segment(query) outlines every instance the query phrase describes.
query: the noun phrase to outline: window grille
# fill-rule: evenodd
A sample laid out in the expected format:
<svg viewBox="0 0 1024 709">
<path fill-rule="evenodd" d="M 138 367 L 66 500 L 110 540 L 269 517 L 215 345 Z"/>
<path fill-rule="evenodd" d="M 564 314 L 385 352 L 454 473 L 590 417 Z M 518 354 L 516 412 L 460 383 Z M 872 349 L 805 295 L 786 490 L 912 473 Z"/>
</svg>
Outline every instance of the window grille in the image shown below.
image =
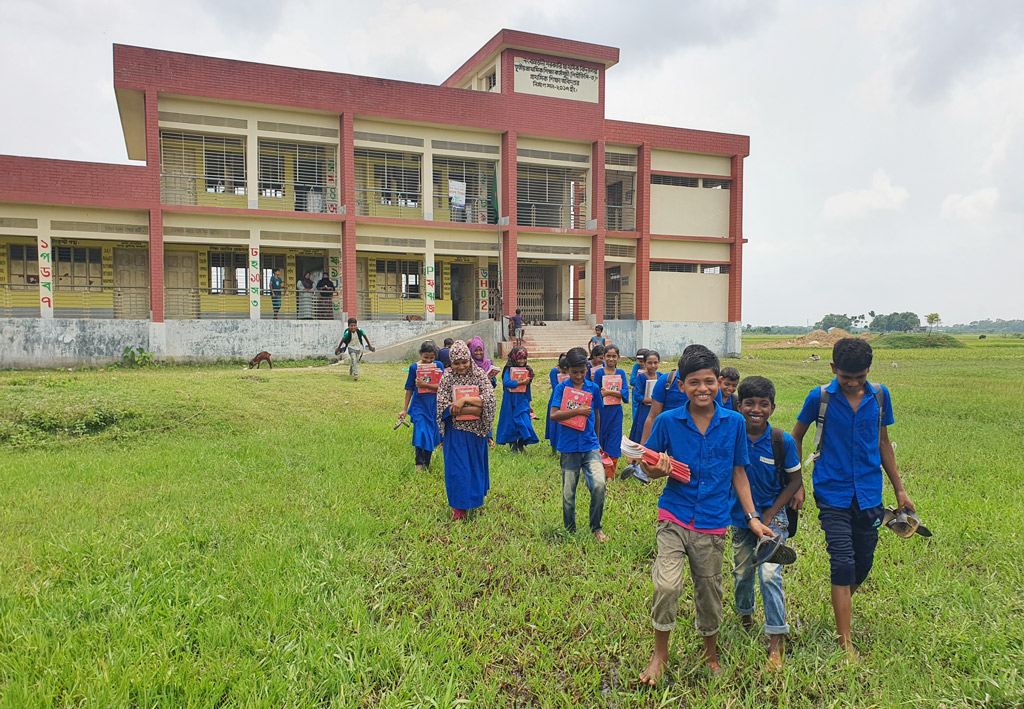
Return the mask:
<svg viewBox="0 0 1024 709">
<path fill-rule="evenodd" d="M 706 274 L 723 275 L 729 273 L 729 264 L 701 264 L 701 273 Z"/>
<path fill-rule="evenodd" d="M 698 265 L 690 263 L 662 262 L 651 261 L 650 264 L 650 272 L 657 272 L 690 273 L 698 273 Z"/>
<path fill-rule="evenodd" d="M 486 91 L 490 91 L 496 87 L 497 81 L 496 76 L 496 72 L 490 72 L 485 78 L 484 82 Z"/>
<path fill-rule="evenodd" d="M 327 163 L 334 149 L 319 145 L 261 140 L 259 144 L 259 193 L 261 197 L 285 198 L 285 209 L 293 206 L 293 211 L 312 212 L 325 212 L 324 197 L 326 192 Z"/>
<path fill-rule="evenodd" d="M 435 156 L 433 160 L 433 200 L 435 221 L 462 222 L 485 224 L 497 224 L 497 215 L 495 205 L 495 195 L 496 167 L 494 162 L 441 157 Z M 465 206 L 456 206 L 454 198 L 451 194 L 452 182 L 465 184 Z"/>
<path fill-rule="evenodd" d="M 608 170 L 605 172 L 606 178 L 606 197 L 605 201 L 606 211 L 606 229 L 618 231 L 635 231 L 635 207 L 634 203 L 635 187 L 635 173 L 624 171 L 616 171 Z"/>
<path fill-rule="evenodd" d="M 102 290 L 102 248 L 95 248 L 57 246 L 54 250 L 54 264 L 56 276 L 55 286 L 59 289 L 64 287 L 76 290 L 85 290 L 98 292 Z"/>
<path fill-rule="evenodd" d="M 607 244 L 605 248 L 606 250 L 606 256 L 629 258 L 635 258 L 636 254 L 636 247 L 632 246 L 617 244 Z"/>
<path fill-rule="evenodd" d="M 637 167 L 637 156 L 635 153 L 631 154 L 618 153 L 614 152 L 606 151 L 605 156 L 605 165 L 627 166 Z"/>
<path fill-rule="evenodd" d="M 417 261 L 376 259 L 377 290 L 393 294 L 400 294 L 404 297 L 420 297 L 421 262 Z"/>
<path fill-rule="evenodd" d="M 702 178 L 702 187 L 710 189 L 722 189 L 727 190 L 731 189 L 731 179 Z"/>
<path fill-rule="evenodd" d="M 699 178 L 674 175 L 651 174 L 651 184 L 685 187 L 696 188 L 699 186 Z"/>
<path fill-rule="evenodd" d="M 245 140 L 239 137 L 216 136 L 160 131 L 162 202 L 169 204 L 196 205 L 198 193 L 246 195 L 246 163 Z"/>
<path fill-rule="evenodd" d="M 421 156 L 417 154 L 365 149 L 354 149 L 355 172 L 356 214 L 360 216 L 411 218 L 422 219 L 421 192 Z"/>
<path fill-rule="evenodd" d="M 561 228 L 583 228 L 585 223 L 586 171 L 577 169 L 520 164 L 517 171 L 517 225 L 522 226 Z"/>
<path fill-rule="evenodd" d="M 25 245 L 11 244 L 9 248 L 9 256 L 8 260 L 9 270 L 9 283 L 18 286 L 24 286 L 38 284 L 39 280 L 38 254 L 36 245 Z M 0 273 L 0 279 L 4 275 Z"/>
<path fill-rule="evenodd" d="M 210 276 L 209 282 L 212 294 L 230 294 L 247 295 L 247 258 L 245 252 L 219 251 L 211 251 L 208 257 Z"/>
<path fill-rule="evenodd" d="M 265 295 L 271 295 L 270 288 L 270 283 L 275 269 L 281 269 L 283 282 L 287 277 L 286 258 L 286 254 L 261 253 L 261 279 L 262 289 Z"/>
</svg>

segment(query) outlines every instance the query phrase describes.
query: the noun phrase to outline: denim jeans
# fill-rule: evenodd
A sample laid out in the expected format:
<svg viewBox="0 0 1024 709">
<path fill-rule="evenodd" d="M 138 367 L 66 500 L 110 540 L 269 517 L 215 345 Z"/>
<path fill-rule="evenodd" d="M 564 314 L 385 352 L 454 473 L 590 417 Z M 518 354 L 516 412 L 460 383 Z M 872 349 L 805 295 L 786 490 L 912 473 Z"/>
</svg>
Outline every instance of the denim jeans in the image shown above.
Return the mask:
<svg viewBox="0 0 1024 709">
<path fill-rule="evenodd" d="M 359 375 L 359 359 L 362 352 L 362 346 L 357 346 L 353 347 L 350 343 L 347 350 L 347 353 L 349 357 L 350 363 L 349 369 L 350 375 L 357 376 Z"/>
<path fill-rule="evenodd" d="M 755 592 L 754 585 L 755 569 L 752 564 L 758 537 L 747 528 L 733 526 L 732 531 L 735 570 L 733 574 L 734 578 L 734 594 L 737 611 L 740 615 L 748 616 L 753 615 L 755 607 Z M 764 633 L 774 635 L 788 634 L 790 629 L 786 622 L 785 601 L 782 585 L 783 575 L 781 566 L 777 564 L 765 563 L 756 568 L 760 586 L 765 615 Z M 771 530 L 785 541 L 788 535 L 788 519 L 784 508 L 768 525 Z"/>
<path fill-rule="evenodd" d="M 575 500 L 580 474 L 583 473 L 590 495 L 589 521 L 591 533 L 601 530 L 606 488 L 605 472 L 601 462 L 599 449 L 590 451 L 560 454 L 560 463 L 562 474 L 562 501 L 564 527 L 570 532 L 576 532 L 576 521 Z"/>
</svg>

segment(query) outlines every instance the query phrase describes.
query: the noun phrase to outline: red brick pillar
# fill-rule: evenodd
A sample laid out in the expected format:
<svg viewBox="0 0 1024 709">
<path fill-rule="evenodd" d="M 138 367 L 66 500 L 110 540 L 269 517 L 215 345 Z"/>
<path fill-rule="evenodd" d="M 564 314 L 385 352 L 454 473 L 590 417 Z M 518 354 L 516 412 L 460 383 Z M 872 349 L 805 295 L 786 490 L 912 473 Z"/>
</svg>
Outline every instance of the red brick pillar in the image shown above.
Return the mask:
<svg viewBox="0 0 1024 709">
<path fill-rule="evenodd" d="M 590 218 L 596 221 L 596 231 L 592 237 L 591 254 L 591 288 L 590 311 L 597 323 L 603 322 L 605 309 L 605 193 L 605 145 L 603 141 L 596 141 L 593 145 L 591 178 L 592 176 Z"/>
<path fill-rule="evenodd" d="M 163 230 L 160 189 L 160 153 L 158 107 L 158 96 L 155 90 L 147 89 L 144 96 L 147 173 L 147 179 L 156 186 L 155 192 L 156 197 L 149 211 L 149 278 L 151 318 L 153 322 L 164 323 L 164 263 Z"/>
<path fill-rule="evenodd" d="M 500 179 L 501 207 L 499 216 L 508 216 L 510 225 L 501 228 L 502 280 L 502 314 L 508 316 L 514 315 L 517 304 L 518 279 L 517 212 L 517 134 L 510 131 L 502 135 Z"/>
<path fill-rule="evenodd" d="M 743 236 L 742 224 L 743 190 L 743 155 L 733 155 L 731 159 L 731 177 L 729 231 L 730 241 L 730 259 L 728 309 L 728 322 L 741 322 L 742 293 L 742 258 Z"/>
<path fill-rule="evenodd" d="M 341 273 L 342 309 L 350 317 L 357 317 L 358 300 L 356 287 L 357 253 L 356 255 L 355 188 L 353 117 L 352 113 L 345 113 L 340 117 L 339 146 L 339 196 L 340 204 L 346 206 L 346 214 L 342 215 L 341 254 Z"/>
<path fill-rule="evenodd" d="M 637 320 L 649 320 L 650 306 L 650 151 L 648 144 L 643 144 L 638 148 L 637 163 L 636 208 L 637 251 L 636 256 L 636 293 L 635 300 Z"/>
</svg>

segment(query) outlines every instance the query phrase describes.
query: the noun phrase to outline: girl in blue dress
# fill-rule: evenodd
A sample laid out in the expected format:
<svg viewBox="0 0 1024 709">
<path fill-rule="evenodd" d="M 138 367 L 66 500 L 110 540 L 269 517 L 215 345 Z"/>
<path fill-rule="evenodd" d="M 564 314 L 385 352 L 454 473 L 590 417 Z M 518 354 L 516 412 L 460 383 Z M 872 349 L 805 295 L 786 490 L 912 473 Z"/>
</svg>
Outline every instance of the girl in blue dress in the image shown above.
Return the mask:
<svg viewBox="0 0 1024 709">
<path fill-rule="evenodd" d="M 550 418 L 550 409 L 553 405 L 554 390 L 561 382 L 569 378 L 568 369 L 566 362 L 566 353 L 559 354 L 557 366 L 552 368 L 549 373 L 549 379 L 551 386 L 551 393 L 546 410 L 545 437 L 549 442 L 553 452 L 558 453 L 556 446 L 557 442 L 557 435 L 560 427 L 556 422 L 552 422 Z"/>
<path fill-rule="evenodd" d="M 601 450 L 612 460 L 606 467 L 606 477 L 612 480 L 621 454 L 621 443 L 623 424 L 623 404 L 629 403 L 629 382 L 624 371 L 618 368 L 619 352 L 617 345 L 611 344 L 605 347 L 604 366 L 593 370 L 593 382 L 600 388 L 602 397 L 608 397 L 601 412 L 598 438 Z M 603 384 L 605 377 L 619 375 L 620 389 L 616 391 L 604 388 Z M 619 403 L 608 403 L 613 399 L 617 399 Z"/>
<path fill-rule="evenodd" d="M 508 360 L 502 372 L 503 393 L 496 436 L 496 444 L 501 445 L 508 443 L 513 453 L 525 451 L 525 446 L 540 442 L 532 425 L 531 411 L 533 370 L 527 365 L 528 353 L 524 347 L 516 347 L 510 352 Z M 512 378 L 511 371 L 512 367 L 525 368 L 529 373 L 525 392 L 512 391 L 522 384 Z"/>
<path fill-rule="evenodd" d="M 654 387 L 658 385 L 659 378 L 658 369 L 660 365 L 660 354 L 655 350 L 646 350 L 643 366 L 637 373 L 633 380 L 632 387 L 633 402 L 636 408 L 628 438 L 637 443 L 641 443 L 644 426 L 650 412 L 653 401 L 653 390 L 651 396 L 647 396 L 647 385 L 648 381 L 654 382 Z M 623 480 L 634 476 L 646 483 L 650 481 L 640 468 L 637 460 L 630 460 L 629 464 L 623 471 Z"/>
<path fill-rule="evenodd" d="M 439 445 L 441 440 L 436 418 L 436 395 L 438 384 L 421 381 L 417 381 L 419 365 L 435 363 L 438 369 L 444 370 L 442 362 L 435 362 L 436 348 L 432 341 L 424 341 L 419 350 L 421 361 L 411 364 L 405 386 L 405 405 L 399 416 L 399 421 L 404 421 L 407 415 L 412 420 L 413 430 L 412 444 L 415 448 L 415 463 L 417 472 L 429 468 L 434 449 Z M 429 393 L 419 393 L 418 388 L 429 389 Z"/>
<path fill-rule="evenodd" d="M 447 497 L 455 520 L 466 518 L 467 510 L 482 506 L 489 487 L 488 441 L 495 414 L 495 395 L 486 374 L 472 363 L 469 348 L 464 341 L 459 340 L 452 344 L 449 352 L 451 368 L 445 371 L 438 386 L 436 410 L 436 417 L 442 440 Z M 479 392 L 475 395 L 455 398 L 455 387 L 475 386 Z M 473 416 L 476 418 L 459 420 L 458 416 Z"/>
</svg>

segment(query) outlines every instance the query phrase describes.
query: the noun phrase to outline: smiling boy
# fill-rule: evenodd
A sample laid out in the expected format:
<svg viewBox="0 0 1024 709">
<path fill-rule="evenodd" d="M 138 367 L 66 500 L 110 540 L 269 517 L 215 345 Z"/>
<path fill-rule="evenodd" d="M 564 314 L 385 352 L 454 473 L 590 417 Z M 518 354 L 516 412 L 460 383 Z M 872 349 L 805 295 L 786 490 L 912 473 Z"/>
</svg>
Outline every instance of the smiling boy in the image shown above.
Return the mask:
<svg viewBox="0 0 1024 709">
<path fill-rule="evenodd" d="M 641 461 L 642 468 L 651 478 L 667 476 L 671 470 L 670 457 L 689 466 L 690 480 L 686 483 L 669 478 L 658 502 L 657 533 L 658 553 L 652 571 L 654 587 L 651 614 L 656 643 L 648 667 L 640 675 L 641 684 L 655 685 L 662 676 L 669 659 L 669 638 L 674 627 L 683 586 L 683 558 L 688 559 L 694 586 L 695 627 L 703 639 L 704 660 L 713 674 L 720 672 L 716 639 L 721 624 L 723 603 L 722 572 L 726 533 L 731 519 L 730 490 L 735 490 L 750 530 L 756 537 L 775 534 L 760 521 L 760 513 L 755 509 L 745 469 L 748 459 L 744 417 L 717 404 L 719 365 L 718 357 L 705 347 L 690 347 L 679 362 L 679 376 L 688 401 L 684 406 L 662 414 L 654 424 L 645 446 L 661 454 L 655 467 Z"/>
<path fill-rule="evenodd" d="M 867 382 L 873 355 L 870 344 L 857 338 L 844 338 L 834 345 L 831 367 L 835 377 L 829 385 L 810 390 L 792 432 L 801 458 L 803 439 L 811 423 L 817 421 L 823 429 L 812 475 L 815 498 L 830 560 L 831 598 L 840 645 L 854 659 L 857 655 L 851 636 L 852 596 L 866 579 L 871 569 L 884 510 L 882 504 L 882 468 L 894 489 L 898 508 L 915 511 L 896 466 L 894 451 L 886 429 L 894 420 L 890 396 L 886 387 Z M 792 506 L 797 509 L 802 501 L 798 494 Z M 823 395 L 827 395 L 826 406 L 822 406 Z"/>
</svg>

